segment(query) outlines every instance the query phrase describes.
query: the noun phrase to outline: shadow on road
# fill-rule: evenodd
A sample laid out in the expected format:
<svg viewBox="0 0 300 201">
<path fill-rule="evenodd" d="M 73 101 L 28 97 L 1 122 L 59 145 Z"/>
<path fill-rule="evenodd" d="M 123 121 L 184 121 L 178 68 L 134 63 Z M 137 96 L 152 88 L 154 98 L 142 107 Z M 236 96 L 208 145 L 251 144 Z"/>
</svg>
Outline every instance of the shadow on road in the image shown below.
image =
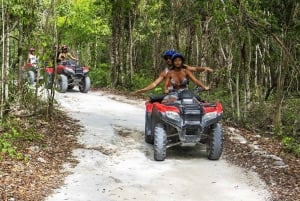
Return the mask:
<svg viewBox="0 0 300 201">
<path fill-rule="evenodd" d="M 167 150 L 167 159 L 182 159 L 180 160 L 189 159 L 202 158 L 206 158 L 206 149 L 205 145 L 196 145 L 198 146 L 190 147 L 184 147 L 178 146 L 172 147 Z"/>
<path fill-rule="evenodd" d="M 118 140 L 115 141 L 114 144 L 117 144 L 121 142 L 126 144 L 127 147 L 131 147 L 139 150 L 143 152 L 148 159 L 153 160 L 154 160 L 153 155 L 153 145 L 149 144 L 147 144 L 144 140 L 144 133 L 140 131 L 127 128 L 117 125 L 113 125 L 114 128 L 116 136 L 118 136 Z M 204 145 L 199 145 L 195 146 L 189 147 L 176 146 L 172 147 L 167 150 L 167 160 L 177 159 L 184 160 L 197 159 L 206 158 L 206 146 Z"/>
</svg>

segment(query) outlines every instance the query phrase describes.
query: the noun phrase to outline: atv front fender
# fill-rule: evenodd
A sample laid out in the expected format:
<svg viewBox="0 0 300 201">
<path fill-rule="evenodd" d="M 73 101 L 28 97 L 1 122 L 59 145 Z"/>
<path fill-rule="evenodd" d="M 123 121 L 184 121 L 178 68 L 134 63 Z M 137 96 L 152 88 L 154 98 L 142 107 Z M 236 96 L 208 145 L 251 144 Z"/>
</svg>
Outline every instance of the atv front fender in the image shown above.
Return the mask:
<svg viewBox="0 0 300 201">
<path fill-rule="evenodd" d="M 46 73 L 49 74 L 54 74 L 54 68 L 52 67 L 46 67 L 45 70 Z"/>
<path fill-rule="evenodd" d="M 202 117 L 201 126 L 203 128 L 204 128 L 214 124 L 217 124 L 222 118 L 222 113 L 212 112 L 206 114 Z"/>
</svg>

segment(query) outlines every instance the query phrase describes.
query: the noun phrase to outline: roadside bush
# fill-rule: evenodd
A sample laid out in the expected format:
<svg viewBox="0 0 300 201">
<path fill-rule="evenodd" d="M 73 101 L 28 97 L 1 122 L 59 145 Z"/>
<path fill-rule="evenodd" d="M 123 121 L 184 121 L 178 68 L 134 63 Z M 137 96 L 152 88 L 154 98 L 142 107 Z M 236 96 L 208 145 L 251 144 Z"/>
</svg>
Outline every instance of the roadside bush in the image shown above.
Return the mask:
<svg viewBox="0 0 300 201">
<path fill-rule="evenodd" d="M 154 81 L 152 80 L 154 79 L 147 78 L 149 77 L 146 77 L 143 75 L 134 74 L 133 79 L 132 91 L 133 89 L 134 91 L 145 87 Z"/>
<path fill-rule="evenodd" d="M 18 147 L 23 146 L 25 142 L 26 143 L 36 142 L 36 141 L 40 142 L 42 139 L 42 135 L 35 133 L 31 127 L 26 128 L 22 128 L 20 123 L 19 120 L 17 120 L 13 118 L 7 118 L 1 123 L 0 142 L 0 162 L 4 156 L 5 155 L 7 155 L 12 158 L 21 159 L 26 159 L 21 152 L 18 151 Z M 30 125 L 35 125 L 34 123 Z"/>
<path fill-rule="evenodd" d="M 300 141 L 297 140 L 293 137 L 284 136 L 282 139 L 282 145 L 285 151 L 292 153 L 293 153 L 298 157 L 300 157 Z"/>
<path fill-rule="evenodd" d="M 109 86 L 109 68 L 107 64 L 100 64 L 99 67 L 91 69 L 90 70 L 89 75 L 91 79 L 92 85 L 92 86 L 97 88 L 105 87 Z"/>
<path fill-rule="evenodd" d="M 2 155 L 7 154 L 11 157 L 13 158 L 22 159 L 23 157 L 22 153 L 17 152 L 16 147 L 13 145 L 15 140 L 16 140 L 23 137 L 23 134 L 19 132 L 14 128 L 10 128 L 10 130 L 1 134 L 0 134 L 0 159 L 1 161 L 3 156 L 1 156 Z"/>
<path fill-rule="evenodd" d="M 299 104 L 300 106 L 300 99 L 289 99 L 285 100 L 282 112 L 282 126 L 281 131 L 283 148 L 287 151 L 293 153 L 298 157 L 300 157 L 300 122 L 300 116 L 299 118 L 300 109 Z"/>
<path fill-rule="evenodd" d="M 237 119 L 234 112 L 231 107 L 231 101 L 229 92 L 223 89 L 213 89 L 208 92 L 203 92 L 201 96 L 204 100 L 213 101 L 219 101 L 222 103 L 224 112 L 223 115 L 223 121 L 231 125 L 238 126 L 248 129 L 261 131 L 261 133 L 265 133 L 272 134 L 272 136 L 282 141 L 282 148 L 286 151 L 294 154 L 298 157 L 300 157 L 300 119 L 299 115 L 300 111 L 300 99 L 286 99 L 283 104 L 282 113 L 282 125 L 279 130 L 275 130 L 272 124 L 274 110 L 273 105 L 274 105 L 273 100 L 266 102 L 253 102 L 250 108 L 245 116 L 243 116 L 243 106 L 241 103 L 241 117 L 239 121 Z M 243 97 L 240 98 L 243 100 Z"/>
<path fill-rule="evenodd" d="M 127 79 L 125 81 L 125 89 L 121 89 L 123 90 L 130 91 L 135 91 L 139 89 L 143 88 L 147 86 L 154 81 L 152 80 L 154 79 L 149 78 L 143 74 L 142 73 L 138 74 L 134 74 L 132 81 L 127 75 Z M 148 93 L 150 93 L 156 90 L 152 89 L 154 90 Z"/>
<path fill-rule="evenodd" d="M 201 98 L 201 99 L 205 100 L 209 102 L 221 102 L 223 107 L 223 120 L 230 122 L 231 122 L 235 121 L 235 117 L 231 114 L 233 114 L 231 109 L 229 92 L 225 89 L 212 89 L 212 90 L 205 92 L 203 92 L 199 94 Z"/>
</svg>

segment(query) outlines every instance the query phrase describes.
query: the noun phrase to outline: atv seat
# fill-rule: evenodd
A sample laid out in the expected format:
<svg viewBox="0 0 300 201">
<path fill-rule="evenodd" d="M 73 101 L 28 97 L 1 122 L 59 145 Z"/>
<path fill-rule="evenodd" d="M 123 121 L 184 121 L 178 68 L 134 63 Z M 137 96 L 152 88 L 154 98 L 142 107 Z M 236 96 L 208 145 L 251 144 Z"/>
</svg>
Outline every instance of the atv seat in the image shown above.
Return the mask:
<svg viewBox="0 0 300 201">
<path fill-rule="evenodd" d="M 216 103 L 203 103 L 201 104 L 205 107 L 216 107 Z"/>
<path fill-rule="evenodd" d="M 163 94 L 159 95 L 153 95 L 149 96 L 150 100 L 150 103 L 158 102 L 161 103 L 164 98 L 165 98 L 166 94 Z"/>
</svg>

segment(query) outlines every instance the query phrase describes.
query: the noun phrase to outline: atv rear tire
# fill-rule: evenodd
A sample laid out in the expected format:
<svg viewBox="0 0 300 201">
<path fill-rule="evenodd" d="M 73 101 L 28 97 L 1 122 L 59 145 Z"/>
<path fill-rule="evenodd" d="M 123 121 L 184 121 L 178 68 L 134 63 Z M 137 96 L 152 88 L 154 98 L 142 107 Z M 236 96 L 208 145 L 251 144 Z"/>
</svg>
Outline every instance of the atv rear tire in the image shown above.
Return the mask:
<svg viewBox="0 0 300 201">
<path fill-rule="evenodd" d="M 28 79 L 28 83 L 31 85 L 33 85 L 35 81 L 35 73 L 32 71 L 28 71 L 27 76 L 28 74 L 28 78 L 26 79 Z"/>
<path fill-rule="evenodd" d="M 90 90 L 91 84 L 90 78 L 89 77 L 85 77 L 81 82 L 80 87 L 79 85 L 80 92 L 85 93 L 86 93 Z"/>
<path fill-rule="evenodd" d="M 164 161 L 166 157 L 167 134 L 166 131 L 163 125 L 161 124 L 156 124 L 155 128 L 154 129 L 154 159 L 157 161 Z"/>
<path fill-rule="evenodd" d="M 57 75 L 57 85 L 56 87 L 59 92 L 64 93 L 67 91 L 68 87 L 68 80 L 67 76 L 66 76 L 62 74 L 61 75 Z"/>
<path fill-rule="evenodd" d="M 151 119 L 146 111 L 145 120 L 145 141 L 146 143 L 153 144 L 154 142 L 154 138 L 151 127 Z"/>
<path fill-rule="evenodd" d="M 220 124 L 215 124 L 213 125 L 212 125 L 209 131 L 209 133 L 207 145 L 207 158 L 210 160 L 219 160 L 220 157 L 222 153 L 223 147 L 223 139 L 222 126 L 221 128 Z"/>
</svg>

